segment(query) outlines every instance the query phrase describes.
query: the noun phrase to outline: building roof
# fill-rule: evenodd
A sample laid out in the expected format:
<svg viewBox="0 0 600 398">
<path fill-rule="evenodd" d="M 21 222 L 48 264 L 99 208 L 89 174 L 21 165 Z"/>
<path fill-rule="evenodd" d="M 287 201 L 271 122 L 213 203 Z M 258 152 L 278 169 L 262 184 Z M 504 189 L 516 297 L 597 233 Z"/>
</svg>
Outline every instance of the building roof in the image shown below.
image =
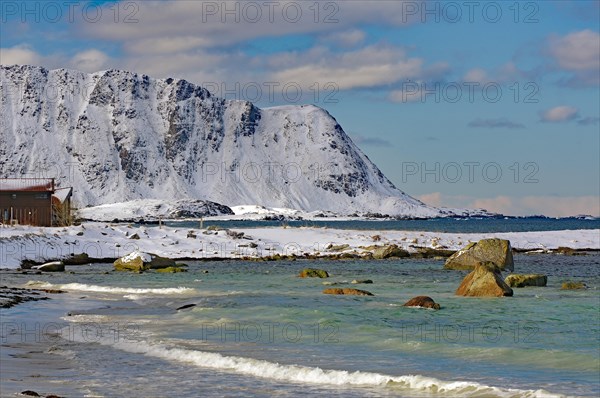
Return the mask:
<svg viewBox="0 0 600 398">
<path fill-rule="evenodd" d="M 50 178 L 8 178 L 4 179 L 0 179 L 0 191 L 13 191 L 11 192 L 20 191 L 47 192 L 54 192 L 54 179 Z"/>
<path fill-rule="evenodd" d="M 56 198 L 62 203 L 63 203 L 72 196 L 72 194 L 73 190 L 71 186 L 67 188 L 60 188 L 56 189 L 56 190 L 52 196 Z"/>
</svg>

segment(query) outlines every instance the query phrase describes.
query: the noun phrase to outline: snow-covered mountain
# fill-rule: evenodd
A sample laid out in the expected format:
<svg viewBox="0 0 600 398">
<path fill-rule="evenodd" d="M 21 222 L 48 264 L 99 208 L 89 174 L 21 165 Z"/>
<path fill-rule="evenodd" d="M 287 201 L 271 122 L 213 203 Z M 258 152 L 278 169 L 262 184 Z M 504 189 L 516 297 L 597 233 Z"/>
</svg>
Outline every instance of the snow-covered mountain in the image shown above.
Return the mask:
<svg viewBox="0 0 600 398">
<path fill-rule="evenodd" d="M 342 214 L 373 212 L 394 215 L 429 217 L 443 215 L 442 211 L 425 205 L 396 188 L 352 141 L 328 112 L 315 106 L 286 106 L 261 109 L 246 101 L 226 100 L 215 97 L 205 89 L 179 79 L 156 79 L 125 71 L 112 70 L 90 74 L 66 69 L 51 70 L 30 66 L 1 66 L 0 71 L 1 114 L 0 175 L 7 177 L 36 176 L 58 177 L 59 185 L 74 187 L 75 201 L 81 206 L 91 206 L 140 199 L 204 199 L 230 206 L 250 204 L 308 211 L 327 210 Z"/>
</svg>

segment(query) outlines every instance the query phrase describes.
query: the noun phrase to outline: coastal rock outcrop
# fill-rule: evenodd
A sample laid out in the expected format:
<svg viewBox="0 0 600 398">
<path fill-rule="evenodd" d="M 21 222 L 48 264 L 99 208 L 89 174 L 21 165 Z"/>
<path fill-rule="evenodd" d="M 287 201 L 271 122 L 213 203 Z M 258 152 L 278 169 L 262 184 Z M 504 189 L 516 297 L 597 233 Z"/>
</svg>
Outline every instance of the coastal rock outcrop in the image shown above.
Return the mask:
<svg viewBox="0 0 600 398">
<path fill-rule="evenodd" d="M 431 297 L 425 296 L 418 296 L 413 298 L 406 302 L 403 306 L 408 307 L 416 307 L 429 308 L 437 310 L 441 308 L 439 304 L 434 301 Z"/>
<path fill-rule="evenodd" d="M 376 259 L 399 258 L 409 257 L 409 254 L 406 250 L 402 249 L 393 243 L 392 245 L 388 245 L 375 248 L 372 253 L 373 253 L 373 258 Z"/>
<path fill-rule="evenodd" d="M 483 297 L 494 297 L 513 296 L 513 290 L 504 281 L 498 267 L 491 261 L 486 263 L 477 263 L 474 270 L 465 277 L 455 294 L 460 296 Z"/>
<path fill-rule="evenodd" d="M 40 271 L 47 272 L 64 272 L 65 270 L 65 266 L 63 262 L 61 261 L 52 261 L 54 262 L 50 262 L 40 265 L 31 267 L 32 269 L 36 269 Z"/>
<path fill-rule="evenodd" d="M 86 253 L 81 253 L 77 254 L 72 254 L 70 258 L 62 259 L 66 266 L 67 265 L 83 265 L 88 264 L 90 263 L 90 259 L 88 254 Z"/>
<path fill-rule="evenodd" d="M 514 271 L 514 263 L 510 241 L 496 238 L 490 239 L 483 239 L 477 242 L 471 243 L 448 258 L 445 263 L 444 268 L 458 270 L 470 270 L 474 269 L 477 263 L 484 262 L 492 262 L 502 271 L 507 270 Z"/>
<path fill-rule="evenodd" d="M 306 268 L 301 271 L 298 276 L 302 278 L 311 277 L 326 278 L 330 277 L 327 271 L 319 269 L 311 268 Z"/>
<path fill-rule="evenodd" d="M 351 288 L 329 288 L 324 290 L 323 291 L 324 294 L 343 295 L 353 295 L 368 296 L 372 296 L 374 295 L 370 292 L 363 290 Z"/>
<path fill-rule="evenodd" d="M 508 286 L 519 288 L 529 286 L 546 286 L 547 282 L 547 276 L 540 274 L 511 274 L 506 277 L 505 281 Z"/>
<path fill-rule="evenodd" d="M 135 251 L 127 255 L 116 260 L 114 263 L 115 270 L 120 271 L 128 271 L 141 272 L 150 269 L 161 269 L 171 267 L 175 267 L 176 265 L 175 261 L 167 258 L 161 257 L 157 255 L 138 251 Z"/>
</svg>

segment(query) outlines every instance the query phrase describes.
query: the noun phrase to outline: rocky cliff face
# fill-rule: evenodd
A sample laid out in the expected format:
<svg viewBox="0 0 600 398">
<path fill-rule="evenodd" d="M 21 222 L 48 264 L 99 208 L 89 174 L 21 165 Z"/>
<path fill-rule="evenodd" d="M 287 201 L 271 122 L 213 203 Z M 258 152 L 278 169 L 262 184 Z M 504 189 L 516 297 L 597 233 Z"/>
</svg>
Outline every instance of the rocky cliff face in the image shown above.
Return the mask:
<svg viewBox="0 0 600 398">
<path fill-rule="evenodd" d="M 0 176 L 56 177 L 61 185 L 75 187 L 75 199 L 81 207 L 139 199 L 204 199 L 232 206 L 246 204 L 292 208 L 308 211 L 328 210 L 346 214 L 357 212 L 374 212 L 395 215 L 427 217 L 442 215 L 439 210 L 427 206 L 397 189 L 355 145 L 332 116 L 316 106 L 288 106 L 260 109 L 249 102 L 216 98 L 203 88 L 179 79 L 155 79 L 129 72 L 112 70 L 90 74 L 65 69 L 53 70 L 29 66 L 1 66 L 0 71 L 1 117 Z"/>
</svg>

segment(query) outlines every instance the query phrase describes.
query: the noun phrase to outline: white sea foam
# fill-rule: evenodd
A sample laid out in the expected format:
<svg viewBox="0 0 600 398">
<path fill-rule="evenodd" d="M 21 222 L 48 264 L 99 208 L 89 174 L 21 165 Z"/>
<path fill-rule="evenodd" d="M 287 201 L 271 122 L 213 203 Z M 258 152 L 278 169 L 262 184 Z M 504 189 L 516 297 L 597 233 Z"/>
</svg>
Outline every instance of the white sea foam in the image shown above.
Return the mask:
<svg viewBox="0 0 600 398">
<path fill-rule="evenodd" d="M 236 356 L 227 356 L 217 353 L 170 347 L 160 344 L 149 343 L 147 339 L 131 341 L 103 339 L 95 342 L 113 346 L 124 351 L 148 356 L 174 362 L 185 363 L 204 368 L 208 368 L 250 376 L 275 380 L 282 382 L 302 383 L 337 386 L 355 386 L 378 387 L 444 397 L 484 397 L 537 398 L 558 398 L 564 396 L 552 394 L 543 390 L 529 390 L 507 389 L 489 386 L 474 382 L 462 381 L 446 381 L 420 375 L 411 375 L 393 376 L 371 372 L 320 369 L 322 368 L 296 365 L 285 365 L 268 361 Z"/>
<path fill-rule="evenodd" d="M 197 293 L 196 289 L 183 287 L 171 288 L 142 288 L 118 287 L 95 285 L 91 285 L 78 283 L 58 284 L 53 284 L 45 282 L 32 281 L 27 283 L 28 286 L 33 286 L 50 289 L 57 289 L 93 292 L 123 294 L 141 294 L 164 295 L 171 295 Z"/>
</svg>

